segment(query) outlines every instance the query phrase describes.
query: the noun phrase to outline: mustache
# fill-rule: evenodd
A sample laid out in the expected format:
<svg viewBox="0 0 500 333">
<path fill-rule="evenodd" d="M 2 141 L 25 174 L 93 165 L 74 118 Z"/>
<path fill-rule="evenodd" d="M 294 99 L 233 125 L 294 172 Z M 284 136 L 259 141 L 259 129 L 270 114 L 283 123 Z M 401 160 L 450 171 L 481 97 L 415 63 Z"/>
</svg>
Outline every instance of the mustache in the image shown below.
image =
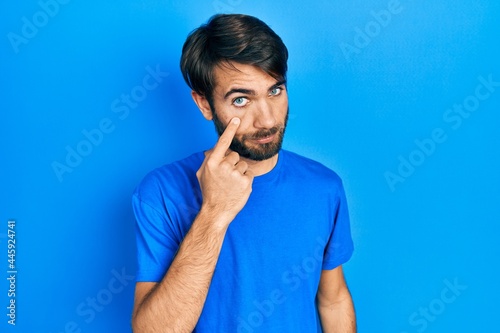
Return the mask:
<svg viewBox="0 0 500 333">
<path fill-rule="evenodd" d="M 275 126 L 269 129 L 263 129 L 255 132 L 251 134 L 247 134 L 242 137 L 242 141 L 249 140 L 247 139 L 256 140 L 268 137 L 273 135 L 283 130 L 285 126 L 281 125 L 279 126 Z"/>
</svg>

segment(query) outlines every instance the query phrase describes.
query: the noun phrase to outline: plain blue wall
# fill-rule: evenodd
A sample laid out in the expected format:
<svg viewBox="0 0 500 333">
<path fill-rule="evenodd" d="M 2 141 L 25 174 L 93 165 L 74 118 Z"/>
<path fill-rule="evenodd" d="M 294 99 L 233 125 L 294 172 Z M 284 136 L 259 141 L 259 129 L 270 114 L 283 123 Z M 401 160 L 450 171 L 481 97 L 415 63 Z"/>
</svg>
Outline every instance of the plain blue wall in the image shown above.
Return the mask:
<svg viewBox="0 0 500 333">
<path fill-rule="evenodd" d="M 500 122 L 499 3 L 492 0 L 460 1 L 291 1 L 285 2 L 234 0 L 208 1 L 66 1 L 45 0 L 4 4 L 0 17 L 0 107 L 2 118 L 0 122 L 0 266 L 7 278 L 7 221 L 15 218 L 17 239 L 16 326 L 7 325 L 8 281 L 0 281 L 0 331 L 5 332 L 55 333 L 66 332 L 130 332 L 129 320 L 133 299 L 133 277 L 135 269 L 133 219 L 130 201 L 132 191 L 148 170 L 213 145 L 215 138 L 213 127 L 197 111 L 177 67 L 185 35 L 217 12 L 239 12 L 258 16 L 282 36 L 290 51 L 289 72 L 290 120 L 284 147 L 318 160 L 335 170 L 344 180 L 349 202 L 356 250 L 345 271 L 357 310 L 359 332 L 490 332 L 496 329 L 498 258 L 500 171 L 498 126 Z M 128 106 L 120 100 L 123 94 L 132 94 L 142 101 Z M 66 161 L 69 148 L 85 153 L 84 158 Z M 156 83 L 146 76 L 155 69 L 161 71 Z M 94 134 L 94 144 L 88 144 L 84 130 Z M 93 131 L 101 125 L 102 137 Z"/>
</svg>

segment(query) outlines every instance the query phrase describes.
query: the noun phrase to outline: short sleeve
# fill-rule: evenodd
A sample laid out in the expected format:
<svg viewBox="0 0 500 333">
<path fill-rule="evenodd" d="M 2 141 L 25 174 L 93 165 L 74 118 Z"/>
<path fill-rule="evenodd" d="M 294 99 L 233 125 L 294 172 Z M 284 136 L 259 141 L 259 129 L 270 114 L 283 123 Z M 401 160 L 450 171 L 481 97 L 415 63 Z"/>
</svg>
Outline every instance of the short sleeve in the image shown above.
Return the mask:
<svg viewBox="0 0 500 333">
<path fill-rule="evenodd" d="M 168 217 L 166 213 L 162 213 L 150 204 L 143 201 L 138 193 L 135 193 L 132 198 L 132 204 L 136 222 L 136 241 L 138 268 L 136 278 L 137 282 L 160 282 L 168 269 L 177 251 L 179 244 L 175 239 L 169 229 Z"/>
<path fill-rule="evenodd" d="M 354 249 L 351 235 L 349 214 L 348 210 L 346 197 L 341 181 L 340 186 L 337 192 L 335 201 L 332 208 L 333 210 L 333 228 L 328 242 L 325 249 L 325 254 L 322 268 L 325 270 L 331 270 L 348 261 L 351 257 Z"/>
</svg>

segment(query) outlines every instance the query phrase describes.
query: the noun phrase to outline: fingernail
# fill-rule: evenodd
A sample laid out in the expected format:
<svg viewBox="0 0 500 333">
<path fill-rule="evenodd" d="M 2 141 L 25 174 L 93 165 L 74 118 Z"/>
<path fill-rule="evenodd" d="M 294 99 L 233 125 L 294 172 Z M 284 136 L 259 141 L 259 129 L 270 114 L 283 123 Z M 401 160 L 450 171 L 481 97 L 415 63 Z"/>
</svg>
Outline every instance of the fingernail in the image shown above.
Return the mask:
<svg viewBox="0 0 500 333">
<path fill-rule="evenodd" d="M 240 122 L 240 119 L 238 117 L 234 117 L 232 120 L 232 123 L 237 124 L 241 123 Z"/>
</svg>

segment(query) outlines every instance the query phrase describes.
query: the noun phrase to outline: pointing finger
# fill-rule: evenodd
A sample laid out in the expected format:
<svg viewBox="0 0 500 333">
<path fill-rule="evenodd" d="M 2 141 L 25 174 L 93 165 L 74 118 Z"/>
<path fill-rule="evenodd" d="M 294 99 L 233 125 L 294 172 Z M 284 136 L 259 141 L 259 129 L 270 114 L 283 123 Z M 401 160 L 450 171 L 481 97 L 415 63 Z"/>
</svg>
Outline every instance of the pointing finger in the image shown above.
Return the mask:
<svg viewBox="0 0 500 333">
<path fill-rule="evenodd" d="M 231 143 L 240 124 L 240 119 L 234 116 L 231 120 L 224 131 L 220 137 L 213 150 L 211 155 L 213 159 L 214 158 L 222 160 L 224 158 L 225 154 Z"/>
</svg>

